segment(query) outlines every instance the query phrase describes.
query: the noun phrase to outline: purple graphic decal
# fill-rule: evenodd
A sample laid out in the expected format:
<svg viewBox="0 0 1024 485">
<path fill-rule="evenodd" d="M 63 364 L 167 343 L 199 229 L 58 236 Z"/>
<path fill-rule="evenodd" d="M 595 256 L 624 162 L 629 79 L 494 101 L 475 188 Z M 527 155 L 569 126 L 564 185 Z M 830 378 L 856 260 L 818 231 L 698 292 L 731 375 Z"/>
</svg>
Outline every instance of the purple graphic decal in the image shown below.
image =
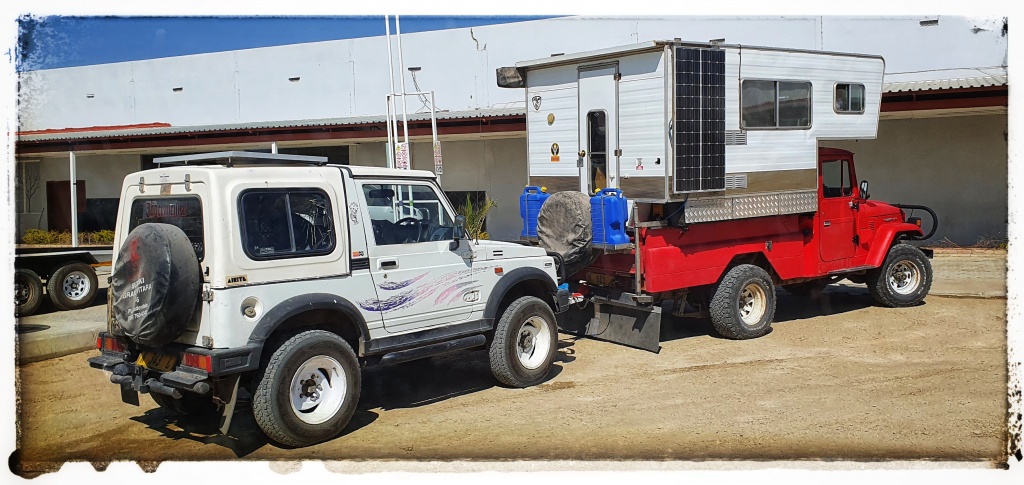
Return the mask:
<svg viewBox="0 0 1024 485">
<path fill-rule="evenodd" d="M 378 311 L 386 313 L 415 305 L 441 289 L 445 288 L 439 296 L 435 298 L 434 304 L 439 305 L 445 298 L 454 294 L 447 302 L 451 303 L 470 290 L 460 291 L 470 284 L 477 283 L 478 280 L 461 281 L 472 277 L 476 274 L 493 269 L 494 265 L 485 267 L 471 268 L 445 274 L 435 280 L 429 281 L 421 286 L 412 288 L 384 299 L 374 298 L 357 302 L 360 307 L 367 311 Z M 412 279 L 393 283 L 383 283 L 377 286 L 382 289 L 391 290 L 405 288 L 426 276 L 427 272 Z"/>
<path fill-rule="evenodd" d="M 435 305 L 439 305 L 439 304 L 458 290 L 465 287 L 469 285 L 477 282 L 477 280 L 471 280 L 464 282 L 460 282 L 450 286 L 438 295 L 434 302 Z"/>
<path fill-rule="evenodd" d="M 393 291 L 404 288 L 412 284 L 425 277 L 429 273 L 425 273 L 408 280 L 393 282 L 384 282 L 379 284 L 378 286 L 380 289 Z"/>
</svg>

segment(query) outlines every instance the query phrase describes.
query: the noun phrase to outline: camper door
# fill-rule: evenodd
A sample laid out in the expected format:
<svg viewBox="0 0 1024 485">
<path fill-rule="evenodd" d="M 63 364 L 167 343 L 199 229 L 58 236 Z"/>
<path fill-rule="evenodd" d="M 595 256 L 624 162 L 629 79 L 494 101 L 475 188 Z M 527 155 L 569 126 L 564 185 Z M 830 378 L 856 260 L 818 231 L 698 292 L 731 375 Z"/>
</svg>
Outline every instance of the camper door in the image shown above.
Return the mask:
<svg viewBox="0 0 1024 485">
<path fill-rule="evenodd" d="M 617 81 L 618 63 L 580 67 L 578 72 L 579 140 L 580 149 L 583 154 L 583 165 L 580 171 L 580 187 L 585 193 L 592 194 L 600 189 L 618 187 L 618 160 L 615 154 L 618 144 L 618 125 Z"/>
</svg>

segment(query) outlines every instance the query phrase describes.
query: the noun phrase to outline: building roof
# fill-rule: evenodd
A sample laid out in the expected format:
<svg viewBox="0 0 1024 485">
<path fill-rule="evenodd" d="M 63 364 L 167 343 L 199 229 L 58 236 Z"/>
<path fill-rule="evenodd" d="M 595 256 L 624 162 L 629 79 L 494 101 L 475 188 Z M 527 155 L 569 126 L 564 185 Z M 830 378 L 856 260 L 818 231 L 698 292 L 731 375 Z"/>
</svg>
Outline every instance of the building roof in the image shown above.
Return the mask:
<svg viewBox="0 0 1024 485">
<path fill-rule="evenodd" d="M 70 140 L 117 137 L 124 136 L 154 135 L 264 129 L 273 128 L 296 128 L 326 126 L 377 124 L 386 122 L 386 115 L 353 117 L 251 122 L 224 124 L 180 126 L 157 126 L 153 124 L 142 127 L 135 126 L 127 127 L 96 127 L 96 129 L 65 129 L 17 135 L 18 141 L 27 142 L 58 140 Z M 526 112 L 524 108 L 494 108 L 459 111 L 445 111 L 436 113 L 436 120 L 450 120 L 492 118 L 516 116 L 525 116 Z M 430 113 L 414 113 L 407 116 L 410 122 L 430 121 Z"/>
<path fill-rule="evenodd" d="M 935 80 L 887 82 L 883 84 L 883 93 L 892 93 L 971 88 L 1008 86 L 1008 76 L 1004 73 L 1000 74 L 975 76 L 967 77 L 959 77 Z"/>
</svg>

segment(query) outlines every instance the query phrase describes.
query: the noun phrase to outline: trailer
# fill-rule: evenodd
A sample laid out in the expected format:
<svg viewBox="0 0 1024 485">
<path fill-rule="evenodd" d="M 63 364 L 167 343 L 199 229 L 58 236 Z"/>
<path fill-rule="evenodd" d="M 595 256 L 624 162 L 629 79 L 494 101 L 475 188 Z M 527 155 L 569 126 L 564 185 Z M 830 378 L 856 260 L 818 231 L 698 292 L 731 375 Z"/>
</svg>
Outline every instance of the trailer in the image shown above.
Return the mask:
<svg viewBox="0 0 1024 485">
<path fill-rule="evenodd" d="M 20 317 L 33 315 L 47 297 L 57 310 L 71 310 L 85 308 L 92 303 L 99 289 L 96 267 L 109 267 L 112 254 L 112 246 L 91 246 L 83 247 L 18 245 L 15 249 L 14 271 L 15 314 Z"/>
<path fill-rule="evenodd" d="M 870 201 L 867 181 L 857 182 L 852 152 L 826 147 L 830 140 L 872 139 L 877 133 L 884 64 L 880 56 L 681 41 L 676 39 L 526 61 L 497 71 L 498 86 L 526 89 L 529 185 L 554 193 L 535 213 L 537 236 L 526 234 L 527 240 L 551 248 L 580 245 L 563 237 L 568 212 L 581 211 L 580 197 L 558 199 L 559 193 L 578 192 L 600 198 L 608 194 L 626 197 L 628 224 L 604 226 L 608 219 L 593 212 L 592 233 L 604 235 L 619 230 L 625 245 L 591 240 L 592 257 L 568 281 L 582 308 L 560 321 L 564 329 L 657 352 L 662 314 L 709 317 L 719 333 L 730 338 L 755 338 L 769 333 L 776 305 L 776 285 L 801 295 L 817 293 L 827 284 L 844 278 L 867 284 L 876 301 L 887 306 L 918 305 L 931 285 L 930 252 L 904 243 L 931 237 L 938 221 L 930 208 Z M 908 217 L 908 209 L 930 214 L 931 232 L 924 234 L 921 217 Z"/>
</svg>

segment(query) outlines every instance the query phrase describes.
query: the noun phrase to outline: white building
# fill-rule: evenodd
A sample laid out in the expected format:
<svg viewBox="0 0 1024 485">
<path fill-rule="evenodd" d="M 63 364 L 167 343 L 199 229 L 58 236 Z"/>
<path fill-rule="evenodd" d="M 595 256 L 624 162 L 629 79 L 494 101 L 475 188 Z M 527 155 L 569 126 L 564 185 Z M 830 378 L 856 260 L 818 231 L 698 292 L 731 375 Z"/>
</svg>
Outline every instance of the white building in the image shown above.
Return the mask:
<svg viewBox="0 0 1024 485">
<path fill-rule="evenodd" d="M 402 35 L 405 65 L 421 69 L 405 72 L 407 89 L 436 92 L 444 165 L 442 186 L 459 200 L 484 194 L 498 202 L 487 224 L 492 238 L 515 239 L 519 232 L 518 197 L 527 181 L 526 110 L 524 90 L 498 88 L 494 69 L 525 60 L 657 40 L 679 39 L 700 42 L 716 39 L 735 44 L 876 54 L 886 59 L 878 139 L 828 143 L 856 152 L 859 176 L 870 181 L 873 199 L 929 205 L 938 213 L 942 224 L 933 242 L 946 238 L 958 244 L 971 244 L 982 238 L 1006 239 L 1007 197 L 1007 36 L 1005 20 L 950 17 L 738 17 L 602 18 L 567 17 Z M 30 198 L 19 185 L 17 205 L 20 235 L 27 227 L 60 228 L 70 226 L 69 154 L 74 151 L 79 185 L 80 229 L 101 228 L 110 219 L 124 175 L 148 166 L 154 156 L 226 149 L 267 149 L 275 141 L 283 152 L 323 154 L 345 164 L 385 165 L 385 94 L 390 90 L 386 42 L 381 36 L 21 73 L 17 173 L 37 186 Z M 410 134 L 414 139 L 413 167 L 431 170 L 430 124 L 423 101 L 409 98 Z"/>
</svg>

